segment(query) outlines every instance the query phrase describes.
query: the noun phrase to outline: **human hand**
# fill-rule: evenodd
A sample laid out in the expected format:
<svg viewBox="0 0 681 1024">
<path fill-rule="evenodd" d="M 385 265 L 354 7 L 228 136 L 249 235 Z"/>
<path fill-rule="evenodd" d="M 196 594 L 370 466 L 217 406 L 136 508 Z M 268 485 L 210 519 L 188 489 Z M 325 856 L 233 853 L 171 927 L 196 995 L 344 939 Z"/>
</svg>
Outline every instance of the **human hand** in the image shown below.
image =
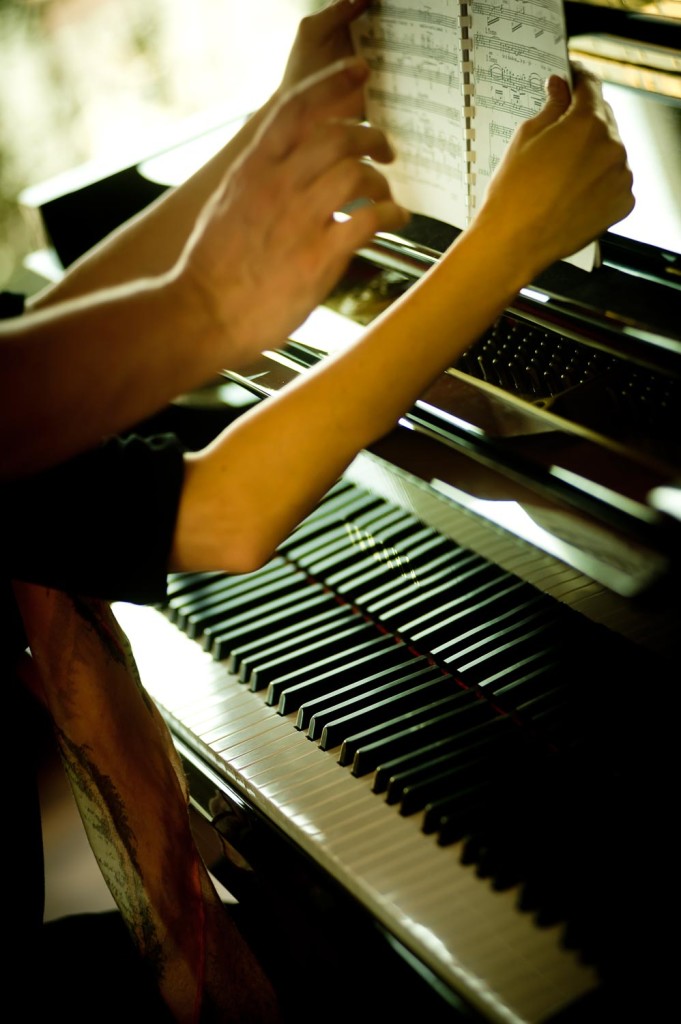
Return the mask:
<svg viewBox="0 0 681 1024">
<path fill-rule="evenodd" d="M 603 100 L 600 82 L 581 66 L 573 66 L 574 83 L 572 97 L 566 81 L 552 75 L 547 84 L 547 100 L 542 110 L 517 129 L 491 181 L 475 222 L 491 232 L 492 244 L 503 244 L 507 240 L 515 258 L 528 263 L 525 275 L 529 280 L 551 263 L 574 253 L 631 212 L 634 206 L 632 176 L 611 107 Z"/>
<path fill-rule="evenodd" d="M 280 94 L 297 85 L 310 75 L 341 59 L 352 55 L 353 49 L 349 29 L 349 24 L 369 7 L 371 0 L 332 0 L 324 8 L 317 12 L 302 18 L 294 40 L 279 89 Z"/>
<path fill-rule="evenodd" d="M 382 131 L 357 122 L 369 69 L 363 59 L 349 58 L 306 79 L 282 97 L 262 123 L 250 146 L 241 154 L 203 210 L 175 271 L 201 305 L 200 316 L 207 312 L 211 323 L 224 333 L 224 365 L 234 368 L 248 363 L 265 348 L 276 346 L 323 300 L 346 268 L 353 253 L 378 231 L 395 231 L 407 224 L 409 214 L 393 202 L 387 182 L 373 162 L 388 163 L 394 156 Z M 347 219 L 335 218 L 336 211 L 363 199 Z"/>
</svg>

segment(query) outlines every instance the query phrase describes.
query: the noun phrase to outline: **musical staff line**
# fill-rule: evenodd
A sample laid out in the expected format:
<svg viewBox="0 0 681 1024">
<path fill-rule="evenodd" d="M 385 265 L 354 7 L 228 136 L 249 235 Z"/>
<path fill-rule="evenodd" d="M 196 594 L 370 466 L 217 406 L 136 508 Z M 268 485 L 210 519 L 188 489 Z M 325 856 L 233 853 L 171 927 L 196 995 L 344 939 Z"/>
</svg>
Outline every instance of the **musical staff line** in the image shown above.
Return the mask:
<svg viewBox="0 0 681 1024">
<path fill-rule="evenodd" d="M 368 120 L 387 131 L 396 153 L 396 161 L 384 168 L 396 200 L 412 211 L 464 228 L 482 202 L 492 175 L 517 125 L 538 112 L 544 101 L 544 82 L 554 72 L 569 78 L 570 71 L 562 0 L 427 0 L 385 0 L 373 4 L 350 26 L 355 48 L 368 61 L 372 74 L 366 96 Z"/>
</svg>

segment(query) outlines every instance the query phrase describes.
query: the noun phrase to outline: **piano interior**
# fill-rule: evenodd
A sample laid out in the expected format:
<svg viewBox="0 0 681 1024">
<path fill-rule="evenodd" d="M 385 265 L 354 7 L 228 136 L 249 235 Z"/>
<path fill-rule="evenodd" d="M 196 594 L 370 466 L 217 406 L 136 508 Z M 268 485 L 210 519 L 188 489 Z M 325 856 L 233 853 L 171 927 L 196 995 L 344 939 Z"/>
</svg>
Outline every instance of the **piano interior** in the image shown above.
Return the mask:
<svg viewBox="0 0 681 1024">
<path fill-rule="evenodd" d="M 431 1021 L 555 1022 L 665 1018 L 674 999 L 662 921 L 675 889 L 672 846 L 676 738 L 672 703 L 679 676 L 679 543 L 681 539 L 681 10 L 679 1 L 566 4 L 572 54 L 600 75 L 631 154 L 637 211 L 600 240 L 602 263 L 589 273 L 562 262 L 543 273 L 407 413 L 393 432 L 364 453 L 262 570 L 235 578 L 216 573 L 172 576 L 167 607 L 117 606 L 147 686 L 168 722 L 189 775 L 194 813 L 211 835 L 211 869 L 279 942 L 279 955 L 300 984 L 300 1019 L 367 1019 L 375 1013 L 422 1013 Z M 357 255 L 343 281 L 284 347 L 265 353 L 252 373 L 230 374 L 181 401 L 188 441 L 213 424 L 239 414 L 240 402 L 262 401 L 365 326 L 433 264 L 457 232 L 418 216 L 402 236 L 380 236 Z M 173 161 L 188 157 L 197 140 L 185 140 L 173 151 L 39 203 L 50 242 L 63 265 L 174 181 Z"/>
</svg>

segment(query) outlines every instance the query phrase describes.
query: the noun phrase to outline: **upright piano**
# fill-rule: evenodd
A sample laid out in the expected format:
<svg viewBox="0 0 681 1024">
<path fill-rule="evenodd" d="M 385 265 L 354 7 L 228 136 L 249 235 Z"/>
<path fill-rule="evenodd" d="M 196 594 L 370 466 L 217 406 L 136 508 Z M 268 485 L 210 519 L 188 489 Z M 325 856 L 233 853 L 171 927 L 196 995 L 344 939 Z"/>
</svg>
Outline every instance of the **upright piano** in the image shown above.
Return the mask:
<svg viewBox="0 0 681 1024">
<path fill-rule="evenodd" d="M 166 607 L 115 606 L 135 651 L 144 684 L 159 704 L 186 767 L 197 826 L 212 870 L 270 937 L 273 958 L 299 996 L 299 1020 L 370 1020 L 377 1014 L 502 1024 L 615 1020 L 666 1020 L 674 1011 L 677 722 L 674 707 L 681 665 L 681 61 L 679 0 L 566 5 L 572 51 L 601 76 L 631 158 L 637 201 L 635 213 L 600 239 L 602 264 L 590 273 L 560 262 L 522 290 L 494 325 L 410 409 L 391 433 L 360 456 L 263 569 L 238 577 L 218 573 L 173 575 Z M 213 381 L 207 392 L 226 408 L 237 393 L 246 402 L 265 400 L 377 316 L 435 262 L 457 232 L 417 216 L 402 236 L 380 235 L 356 255 L 343 281 L 283 347 L 266 352 L 252 370 Z M 166 162 L 206 142 L 203 138 L 40 205 L 45 225 L 64 264 L 101 233 L 163 188 Z"/>
</svg>

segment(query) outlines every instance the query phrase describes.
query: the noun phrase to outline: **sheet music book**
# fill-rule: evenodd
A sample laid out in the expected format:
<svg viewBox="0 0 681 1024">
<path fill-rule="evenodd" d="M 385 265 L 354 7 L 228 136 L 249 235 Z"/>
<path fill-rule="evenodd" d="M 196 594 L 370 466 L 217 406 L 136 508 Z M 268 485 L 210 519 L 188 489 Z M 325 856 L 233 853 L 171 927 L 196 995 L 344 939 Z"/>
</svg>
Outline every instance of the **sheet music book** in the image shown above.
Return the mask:
<svg viewBox="0 0 681 1024">
<path fill-rule="evenodd" d="M 366 58 L 372 71 L 366 95 L 366 119 L 386 132 L 397 155 L 393 164 L 383 168 L 397 201 L 412 212 L 428 216 L 463 230 L 480 204 L 494 170 L 518 123 L 539 112 L 545 101 L 544 82 L 554 72 L 571 81 L 563 0 L 378 0 L 351 25 L 355 51 Z M 594 243 L 568 259 L 586 270 L 598 263 L 598 246 Z"/>
</svg>

